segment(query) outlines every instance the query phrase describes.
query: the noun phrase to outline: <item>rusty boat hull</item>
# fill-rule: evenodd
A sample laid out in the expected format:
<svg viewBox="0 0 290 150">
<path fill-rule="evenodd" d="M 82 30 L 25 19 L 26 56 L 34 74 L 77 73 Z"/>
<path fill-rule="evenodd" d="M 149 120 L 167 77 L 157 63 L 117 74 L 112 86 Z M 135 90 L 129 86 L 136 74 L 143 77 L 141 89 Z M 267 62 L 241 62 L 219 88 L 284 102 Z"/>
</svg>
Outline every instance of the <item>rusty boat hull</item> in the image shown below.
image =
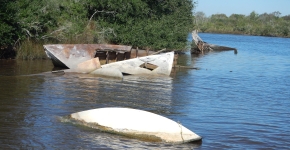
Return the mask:
<svg viewBox="0 0 290 150">
<path fill-rule="evenodd" d="M 122 74 L 135 75 L 140 74 L 163 75 L 169 75 L 172 69 L 173 64 L 174 60 L 174 52 L 170 52 L 158 54 L 156 52 L 145 50 L 132 49 L 132 46 L 121 45 L 99 44 L 53 44 L 49 45 L 44 45 L 44 49 L 47 55 L 52 61 L 53 65 L 57 68 L 54 69 L 58 70 L 58 68 L 67 69 L 65 72 L 72 72 L 87 73 L 100 74 L 101 71 L 103 75 L 110 74 L 113 70 L 116 72 L 121 72 Z M 101 66 L 101 68 L 97 66 L 98 62 Z M 95 70 L 90 70 L 93 68 Z"/>
<path fill-rule="evenodd" d="M 51 59 L 53 64 L 55 67 L 64 68 L 72 68 L 78 64 L 84 62 L 93 58 L 97 57 L 101 60 L 100 61 L 104 60 L 108 62 L 110 60 L 118 61 L 127 59 L 131 59 L 130 58 L 132 47 L 130 46 L 121 45 L 99 44 L 50 44 L 48 45 L 44 45 L 44 49 L 47 56 Z"/>
</svg>

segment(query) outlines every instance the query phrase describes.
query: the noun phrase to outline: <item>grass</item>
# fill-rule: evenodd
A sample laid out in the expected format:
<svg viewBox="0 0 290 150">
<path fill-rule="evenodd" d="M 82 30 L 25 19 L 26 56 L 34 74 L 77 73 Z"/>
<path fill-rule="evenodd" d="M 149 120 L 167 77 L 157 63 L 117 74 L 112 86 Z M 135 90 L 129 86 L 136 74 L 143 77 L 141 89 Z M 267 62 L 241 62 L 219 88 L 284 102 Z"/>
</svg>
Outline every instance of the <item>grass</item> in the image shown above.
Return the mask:
<svg viewBox="0 0 290 150">
<path fill-rule="evenodd" d="M 43 44 L 42 42 L 37 42 L 27 39 L 20 44 L 17 49 L 16 59 L 28 60 L 41 59 L 47 59 L 47 57 L 44 51 Z"/>
<path fill-rule="evenodd" d="M 88 26 L 79 34 L 70 34 L 66 35 L 64 39 L 59 39 L 55 37 L 50 39 L 50 41 L 46 39 L 46 41 L 32 40 L 28 38 L 20 43 L 18 45 L 16 53 L 16 59 L 28 60 L 41 59 L 45 59 L 49 58 L 45 54 L 43 46 L 45 44 L 56 44 L 60 43 L 65 44 L 89 44 L 106 43 L 106 42 L 103 37 L 95 33 L 94 27 Z M 90 25 L 94 25 L 92 22 Z"/>
</svg>

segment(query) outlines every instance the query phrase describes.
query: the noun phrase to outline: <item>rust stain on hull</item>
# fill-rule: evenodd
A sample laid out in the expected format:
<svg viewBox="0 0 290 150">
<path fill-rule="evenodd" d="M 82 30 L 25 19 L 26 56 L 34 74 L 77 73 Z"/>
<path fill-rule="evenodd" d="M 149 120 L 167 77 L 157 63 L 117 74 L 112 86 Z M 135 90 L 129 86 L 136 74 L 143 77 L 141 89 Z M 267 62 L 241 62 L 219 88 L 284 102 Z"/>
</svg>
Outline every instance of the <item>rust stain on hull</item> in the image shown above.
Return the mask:
<svg viewBox="0 0 290 150">
<path fill-rule="evenodd" d="M 101 44 L 52 44 L 48 45 L 44 45 L 44 49 L 47 55 L 52 61 L 55 67 L 67 68 L 71 68 L 76 65 L 83 62 L 96 57 L 99 57 L 100 61 L 103 62 L 100 60 L 106 60 L 106 64 L 110 60 L 119 61 L 127 59 L 130 59 L 132 46 L 119 45 Z"/>
<path fill-rule="evenodd" d="M 53 65 L 56 67 L 70 69 L 74 68 L 76 66 L 81 63 L 97 57 L 99 58 L 99 61 L 101 65 L 108 64 L 114 62 L 126 60 L 139 57 L 142 57 L 154 54 L 156 52 L 147 50 L 132 49 L 132 46 L 121 45 L 103 44 L 47 44 L 49 45 L 44 45 L 44 49 L 47 55 L 52 61 Z"/>
</svg>

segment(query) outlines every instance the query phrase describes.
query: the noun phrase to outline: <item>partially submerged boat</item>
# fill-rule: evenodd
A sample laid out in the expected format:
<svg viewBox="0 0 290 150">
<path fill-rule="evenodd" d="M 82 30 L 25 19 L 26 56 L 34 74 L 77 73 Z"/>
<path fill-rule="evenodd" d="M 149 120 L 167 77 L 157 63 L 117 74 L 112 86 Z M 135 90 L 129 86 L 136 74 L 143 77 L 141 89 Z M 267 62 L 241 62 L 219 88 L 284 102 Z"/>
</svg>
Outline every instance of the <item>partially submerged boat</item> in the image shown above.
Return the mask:
<svg viewBox="0 0 290 150">
<path fill-rule="evenodd" d="M 158 142 L 178 143 L 197 142 L 201 142 L 202 138 L 179 123 L 167 118 L 147 111 L 129 108 L 107 107 L 109 108 L 102 108 L 94 109 L 73 113 L 70 116 L 71 119 L 78 121 L 84 125 L 101 130 L 101 131 L 133 137 L 139 139 L 147 141 Z"/>
<path fill-rule="evenodd" d="M 120 45 L 98 44 L 54 44 L 52 45 L 44 45 L 44 49 L 47 55 L 52 61 L 55 67 L 66 68 L 65 72 L 73 72 L 88 73 L 100 75 L 104 75 L 121 77 L 119 73 L 129 75 L 146 74 L 157 75 L 170 75 L 172 68 L 174 60 L 174 52 L 170 52 L 159 54 L 157 54 L 151 51 L 139 50 L 137 49 L 133 50 L 131 46 Z"/>
<path fill-rule="evenodd" d="M 136 58 L 126 60 L 108 64 L 103 65 L 100 67 L 105 68 L 117 69 L 119 70 L 124 74 L 128 74 L 133 75 L 142 74 L 161 75 L 167 75 L 169 76 L 171 72 L 173 64 L 174 52 L 169 52 L 165 53 L 154 55 L 147 56 Z"/>
<path fill-rule="evenodd" d="M 44 45 L 44 49 L 47 56 L 51 59 L 53 64 L 55 67 L 64 68 L 72 68 L 76 66 L 78 64 L 94 58 L 98 57 L 100 61 L 101 61 L 105 60 L 107 64 L 110 60 L 119 61 L 124 60 L 132 58 L 131 57 L 132 46 L 119 45 L 101 44 L 51 44 L 49 45 Z"/>
</svg>

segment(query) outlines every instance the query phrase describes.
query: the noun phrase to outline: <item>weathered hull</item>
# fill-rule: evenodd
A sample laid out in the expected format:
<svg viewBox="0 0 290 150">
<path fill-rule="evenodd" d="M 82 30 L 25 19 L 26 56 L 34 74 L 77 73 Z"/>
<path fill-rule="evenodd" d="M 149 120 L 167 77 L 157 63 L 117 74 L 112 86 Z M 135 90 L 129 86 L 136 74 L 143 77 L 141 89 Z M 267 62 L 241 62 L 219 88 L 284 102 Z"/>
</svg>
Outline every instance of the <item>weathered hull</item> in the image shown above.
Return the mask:
<svg viewBox="0 0 290 150">
<path fill-rule="evenodd" d="M 127 60 L 112 63 L 108 64 L 102 65 L 102 68 L 109 68 L 116 69 L 120 70 L 123 74 L 128 74 L 133 75 L 142 74 L 161 75 L 170 75 L 172 69 L 174 58 L 174 52 L 167 52 L 169 53 L 164 53 L 156 55 L 151 55 L 143 57 L 135 58 Z"/>
<path fill-rule="evenodd" d="M 119 45 L 99 44 L 53 44 L 49 45 L 44 45 L 44 49 L 47 55 L 52 61 L 55 67 L 68 68 L 72 68 L 78 64 L 86 61 L 96 57 L 99 57 L 100 61 L 103 60 L 107 61 L 110 60 L 120 61 L 121 60 L 130 59 L 131 51 L 132 47 L 130 46 Z"/>
<path fill-rule="evenodd" d="M 116 45 L 100 44 L 55 44 L 53 45 L 44 45 L 44 48 L 47 55 L 52 61 L 55 67 L 67 68 L 66 72 L 78 72 L 83 73 L 102 74 L 100 75 L 108 74 L 114 70 L 114 72 L 133 75 L 140 74 L 163 75 L 170 75 L 172 69 L 174 58 L 174 52 L 162 53 L 163 54 L 151 55 L 152 54 L 157 54 L 151 51 L 141 50 L 132 50 L 131 46 Z M 98 57 L 98 62 L 101 66 L 102 70 L 97 70 L 99 67 L 95 61 L 90 61 Z"/>
<path fill-rule="evenodd" d="M 131 137 L 135 137 L 140 139 L 157 142 L 180 143 L 193 142 L 197 142 L 202 140 L 202 138 L 179 123 L 165 117 L 149 112 L 141 110 L 128 108 L 113 108 L 105 108 L 93 109 L 79 112 L 71 114 L 70 117 L 75 120 L 80 121 L 85 125 L 105 131 L 117 134 L 126 135 Z"/>
</svg>

